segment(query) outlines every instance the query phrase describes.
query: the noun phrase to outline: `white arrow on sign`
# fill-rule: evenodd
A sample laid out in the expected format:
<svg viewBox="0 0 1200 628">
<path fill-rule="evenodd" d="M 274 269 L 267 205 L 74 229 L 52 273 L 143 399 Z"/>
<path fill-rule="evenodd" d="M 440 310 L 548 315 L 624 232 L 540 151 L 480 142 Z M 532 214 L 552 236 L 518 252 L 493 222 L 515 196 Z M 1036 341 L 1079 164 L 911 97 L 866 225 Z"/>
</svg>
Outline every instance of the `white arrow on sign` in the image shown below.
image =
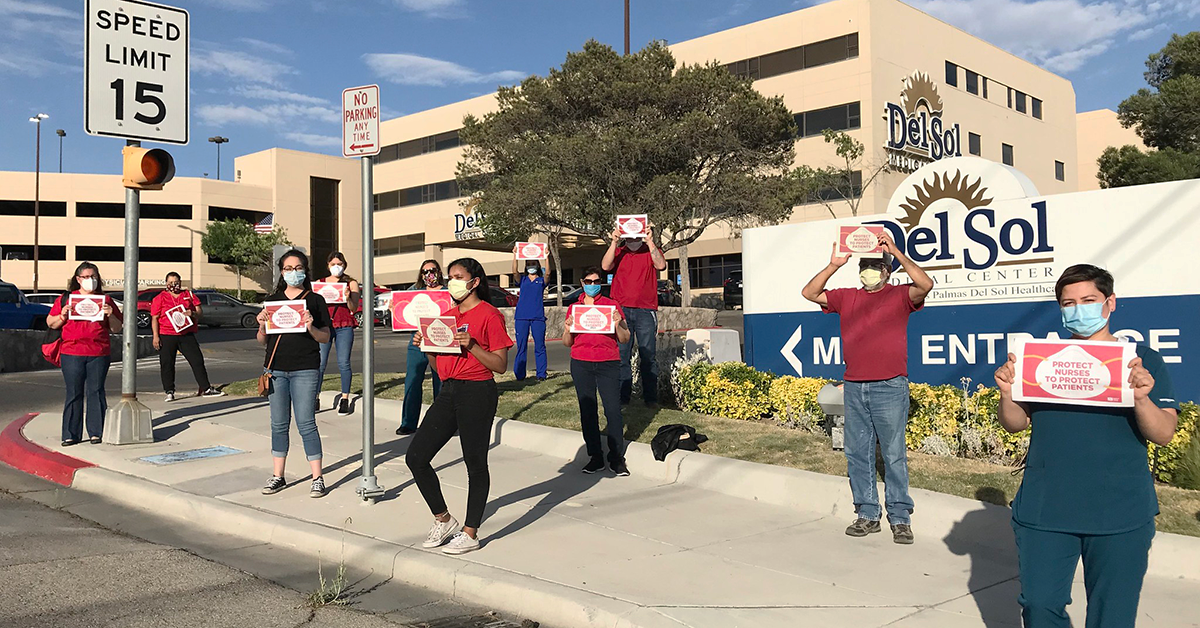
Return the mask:
<svg viewBox="0 0 1200 628">
<path fill-rule="evenodd" d="M 794 352 L 802 337 L 802 325 L 798 325 L 795 331 L 781 349 L 780 352 L 783 356 L 796 372 L 796 376 L 803 377 L 803 364 Z"/>
</svg>

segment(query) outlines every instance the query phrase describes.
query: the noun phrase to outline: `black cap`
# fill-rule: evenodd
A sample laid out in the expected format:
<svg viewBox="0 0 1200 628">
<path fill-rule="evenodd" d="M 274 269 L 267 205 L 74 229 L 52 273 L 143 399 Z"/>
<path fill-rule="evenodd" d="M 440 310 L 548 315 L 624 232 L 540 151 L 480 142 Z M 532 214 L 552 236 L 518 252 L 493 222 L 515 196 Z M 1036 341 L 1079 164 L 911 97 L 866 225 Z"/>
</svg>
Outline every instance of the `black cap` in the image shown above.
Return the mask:
<svg viewBox="0 0 1200 628">
<path fill-rule="evenodd" d="M 877 267 L 889 270 L 892 268 L 894 257 L 888 253 L 883 253 L 881 258 L 861 258 L 859 262 L 859 268 L 862 270 L 872 267 Z"/>
</svg>

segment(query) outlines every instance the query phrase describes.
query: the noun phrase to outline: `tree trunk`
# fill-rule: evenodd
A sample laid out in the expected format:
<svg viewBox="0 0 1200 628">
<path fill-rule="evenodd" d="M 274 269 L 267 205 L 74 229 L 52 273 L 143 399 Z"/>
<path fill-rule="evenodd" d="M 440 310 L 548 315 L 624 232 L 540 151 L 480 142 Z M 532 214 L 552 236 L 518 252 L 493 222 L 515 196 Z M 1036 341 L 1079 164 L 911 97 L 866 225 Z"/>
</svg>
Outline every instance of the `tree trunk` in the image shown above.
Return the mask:
<svg viewBox="0 0 1200 628">
<path fill-rule="evenodd" d="M 691 294 L 690 277 L 688 257 L 688 245 L 685 243 L 679 247 L 680 288 L 681 290 L 681 306 L 686 307 L 691 307 Z M 667 279 L 672 281 L 672 278 Z"/>
<path fill-rule="evenodd" d="M 241 301 L 242 285 L 242 268 L 237 266 L 236 279 L 237 298 Z"/>
<path fill-rule="evenodd" d="M 562 272 L 559 249 L 558 234 L 552 232 L 548 234 L 551 256 L 553 259 L 555 276 L 557 285 L 556 296 L 556 305 L 562 308 L 562 287 L 563 283 L 562 276 Z"/>
</svg>

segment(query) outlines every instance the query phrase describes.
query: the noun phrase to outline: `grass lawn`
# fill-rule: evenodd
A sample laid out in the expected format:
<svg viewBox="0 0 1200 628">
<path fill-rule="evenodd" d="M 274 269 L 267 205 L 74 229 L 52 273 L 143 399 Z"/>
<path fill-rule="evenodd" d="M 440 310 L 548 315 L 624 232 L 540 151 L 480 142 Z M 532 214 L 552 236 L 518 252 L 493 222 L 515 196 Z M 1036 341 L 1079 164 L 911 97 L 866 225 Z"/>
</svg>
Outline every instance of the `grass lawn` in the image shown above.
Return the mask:
<svg viewBox="0 0 1200 628">
<path fill-rule="evenodd" d="M 826 438 L 799 430 L 785 429 L 769 422 L 741 421 L 703 415 L 665 407 L 652 411 L 636 401 L 625 408 L 625 435 L 628 440 L 649 443 L 660 426 L 675 423 L 689 424 L 710 438 L 702 447 L 704 453 L 759 463 L 776 465 L 845 477 L 846 465 L 843 454 L 832 450 Z M 1012 475 L 1013 468 L 958 458 L 933 456 L 909 451 L 910 486 L 1005 505 L 1014 497 L 1021 477 Z M 532 378 L 517 383 L 509 373 L 497 379 L 501 393 L 497 414 L 501 417 L 542 425 L 579 431 L 578 407 L 571 378 L 563 373 L 553 373 L 546 382 L 538 382 Z M 1157 489 L 1161 511 L 1157 523 L 1160 531 L 1200 537 L 1200 492 L 1159 485 Z M 375 396 L 386 399 L 402 399 L 404 375 L 396 373 L 376 373 Z M 251 395 L 256 393 L 256 379 L 230 384 L 224 391 L 237 395 Z M 326 376 L 322 390 L 338 390 L 340 385 L 338 375 Z M 351 387 L 356 394 L 362 391 L 361 376 L 356 374 Z M 432 403 L 431 384 L 426 380 L 424 393 L 425 403 Z"/>
</svg>

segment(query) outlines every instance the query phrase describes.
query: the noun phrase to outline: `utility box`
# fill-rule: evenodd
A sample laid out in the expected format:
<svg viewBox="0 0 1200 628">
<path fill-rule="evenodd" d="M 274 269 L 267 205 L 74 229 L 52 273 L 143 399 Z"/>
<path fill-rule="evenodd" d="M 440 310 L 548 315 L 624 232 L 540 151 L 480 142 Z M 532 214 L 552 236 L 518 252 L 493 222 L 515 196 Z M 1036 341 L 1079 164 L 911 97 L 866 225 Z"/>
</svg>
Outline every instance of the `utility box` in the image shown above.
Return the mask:
<svg viewBox="0 0 1200 628">
<path fill-rule="evenodd" d="M 826 426 L 826 432 L 831 438 L 833 450 L 844 450 L 844 431 L 845 417 L 843 384 L 828 383 L 818 393 L 817 397 L 818 403 L 827 417 Z"/>
<path fill-rule="evenodd" d="M 699 356 L 710 363 L 729 362 L 742 362 L 740 335 L 735 329 L 717 329 L 693 329 L 688 331 L 685 337 L 684 356 L 689 359 Z"/>
</svg>

